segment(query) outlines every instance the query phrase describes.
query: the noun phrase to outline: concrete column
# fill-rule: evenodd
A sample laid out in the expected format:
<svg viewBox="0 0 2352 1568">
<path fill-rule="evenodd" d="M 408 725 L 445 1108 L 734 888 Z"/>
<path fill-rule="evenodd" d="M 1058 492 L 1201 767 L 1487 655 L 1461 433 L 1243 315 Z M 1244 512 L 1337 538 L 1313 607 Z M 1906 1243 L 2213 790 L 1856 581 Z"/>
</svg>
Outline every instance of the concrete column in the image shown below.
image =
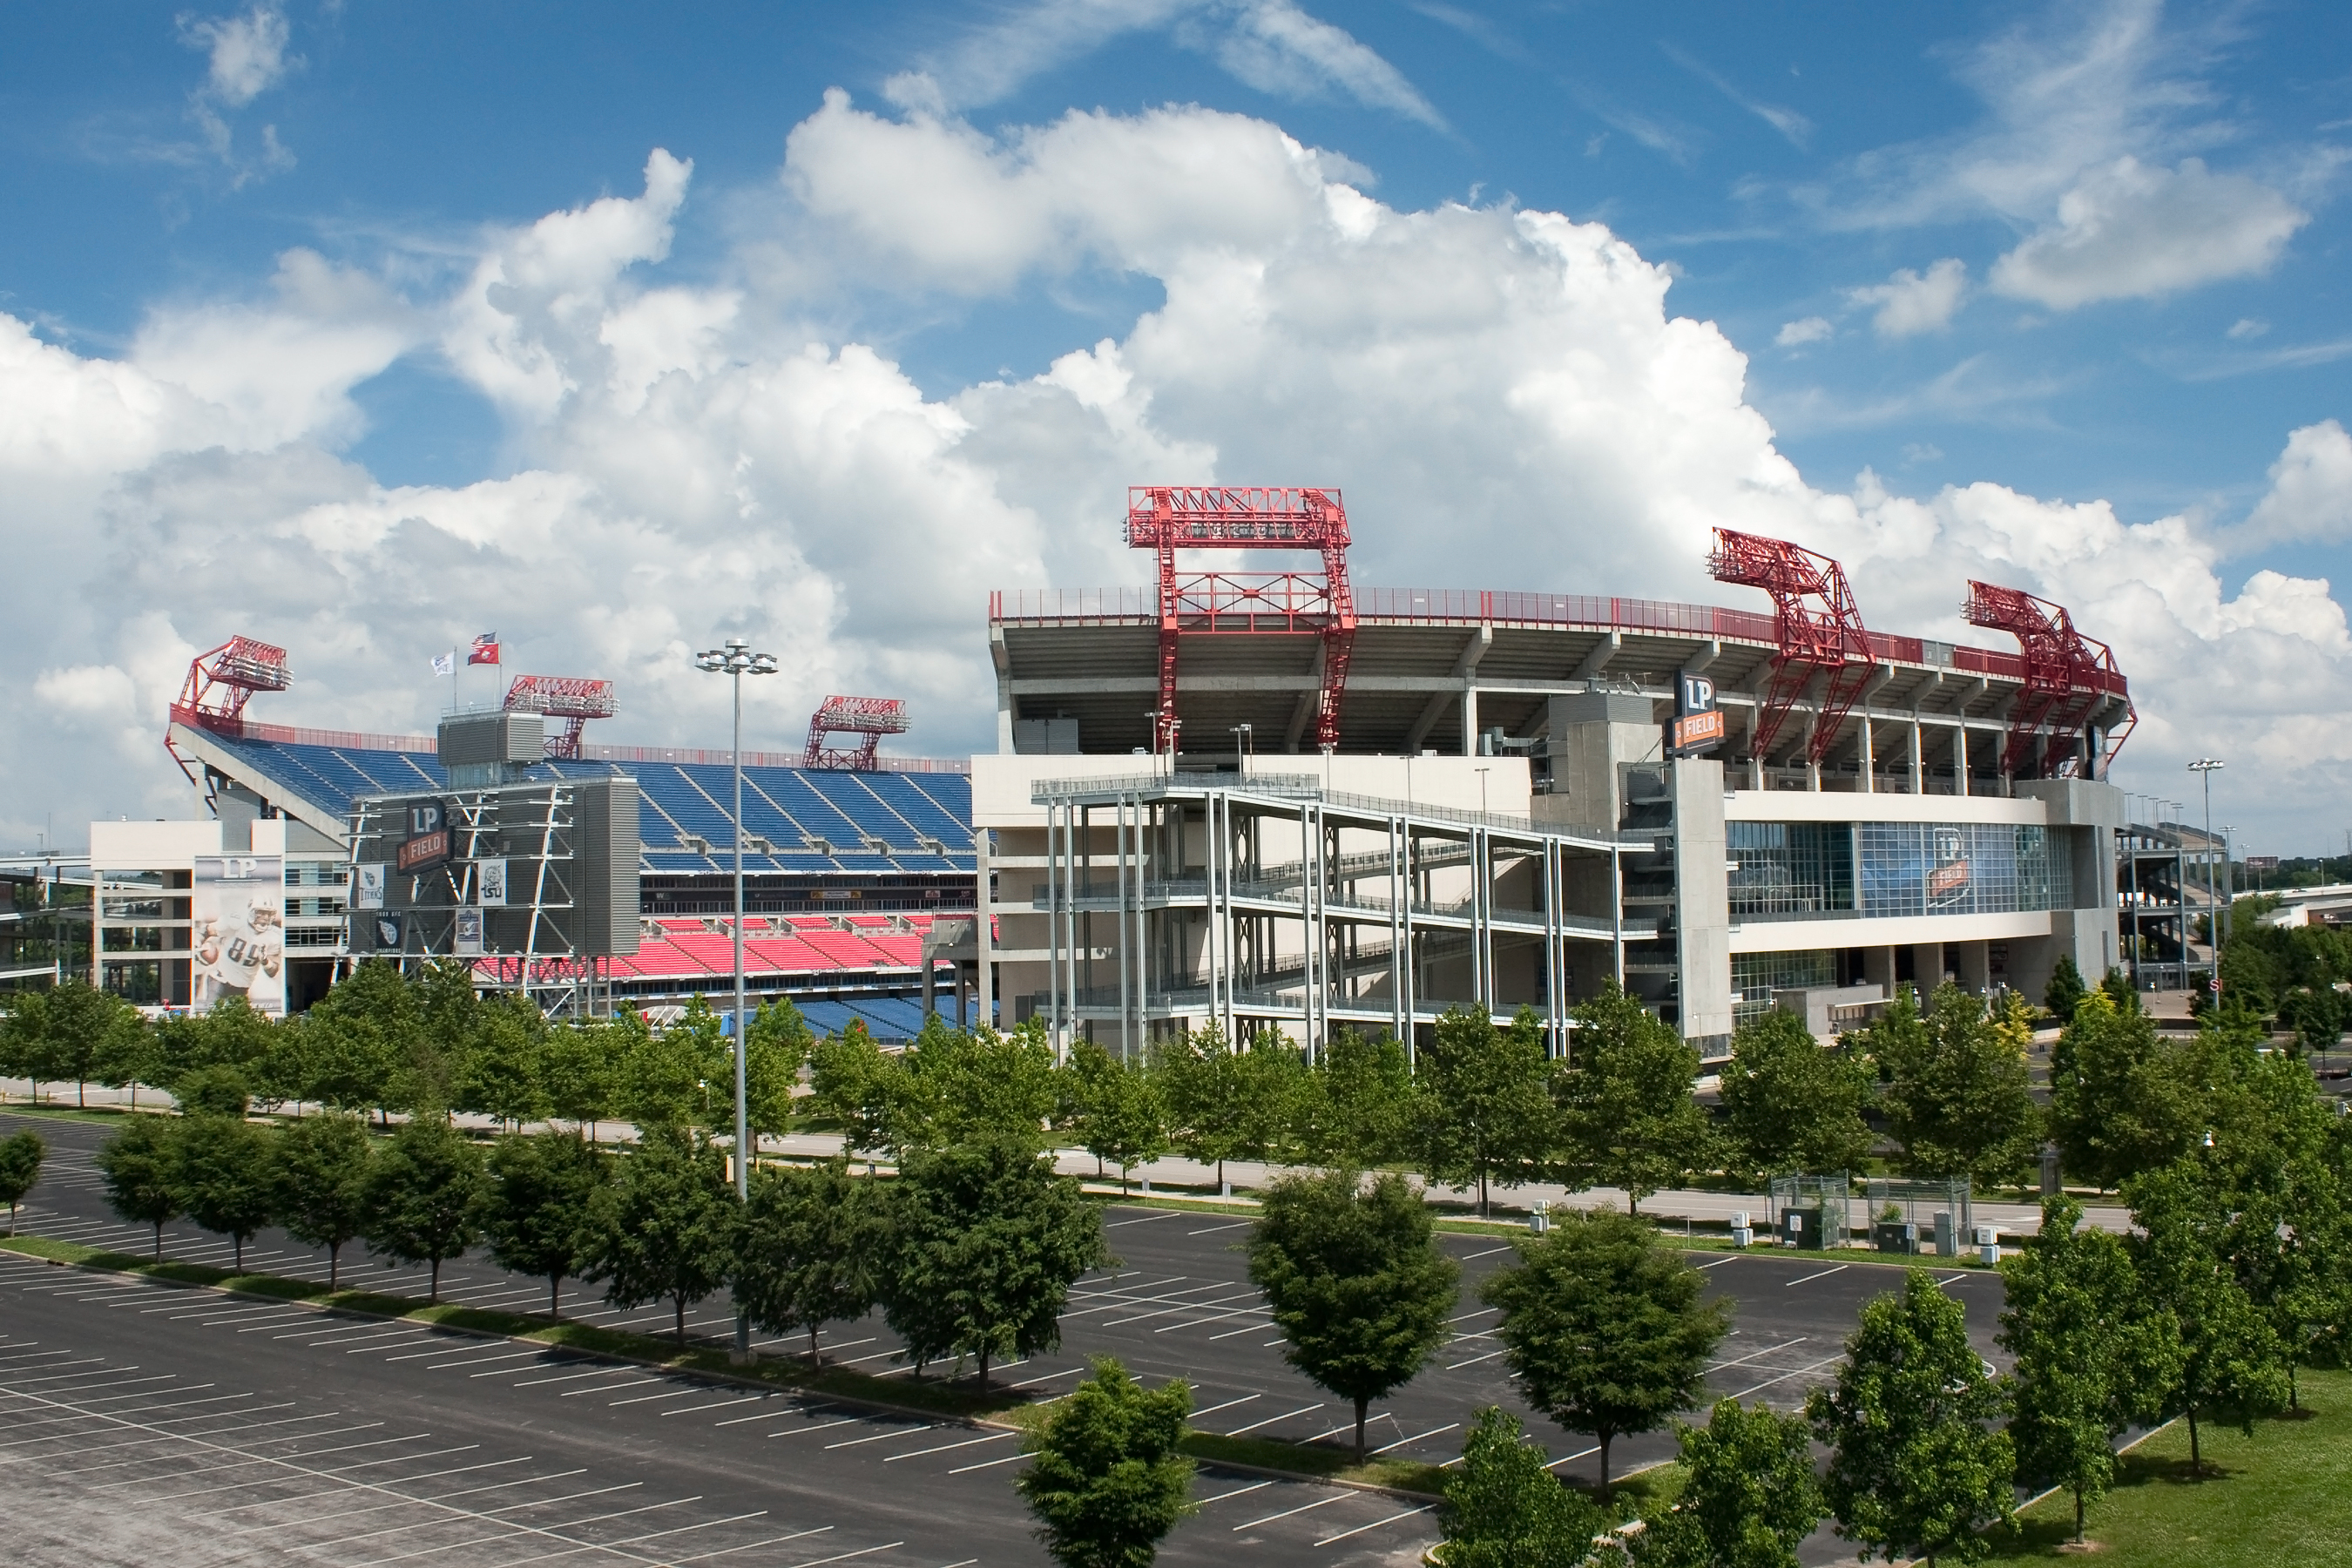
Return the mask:
<svg viewBox="0 0 2352 1568">
<path fill-rule="evenodd" d="M 1807 767 L 1808 792 L 1816 793 L 1821 792 L 1821 771 L 1819 763 L 1809 760 Z"/>
<path fill-rule="evenodd" d="M 1686 758 L 1672 763 L 1670 783 L 1675 806 L 1675 889 L 1679 916 L 1678 952 L 1681 1031 L 1685 1039 L 1708 1043 L 1727 1038 L 1732 1030 L 1727 856 L 1722 765 L 1709 759 Z"/>
<path fill-rule="evenodd" d="M 1462 700 L 1462 755 L 1468 756 L 1476 754 L 1479 724 L 1477 689 L 1475 683 L 1465 683 Z"/>
<path fill-rule="evenodd" d="M 1916 714 L 1909 724 L 1909 790 L 1913 795 L 1925 795 L 1925 786 L 1922 738 L 1922 727 Z"/>
<path fill-rule="evenodd" d="M 1858 733 L 1859 778 L 1858 787 L 1859 793 L 1869 794 L 1874 793 L 1874 756 L 1871 721 L 1866 714 L 1861 717 Z"/>
<path fill-rule="evenodd" d="M 1964 721 L 1957 727 L 1954 749 L 1957 795 L 1965 797 L 1970 795 L 1968 734 Z"/>
<path fill-rule="evenodd" d="M 1918 986 L 1924 1006 L 1925 1000 L 1942 981 L 1946 971 L 1945 944 L 1938 942 L 1913 943 L 1915 984 Z"/>
<path fill-rule="evenodd" d="M 1890 946 L 1874 946 L 1864 950 L 1864 983 L 1882 986 L 1885 994 L 1891 998 L 1896 984 L 1896 964 L 1895 949 Z"/>
<path fill-rule="evenodd" d="M 1947 951 L 1962 987 L 1979 994 L 1988 994 L 1990 988 L 1989 942 L 1971 941 L 1948 945 Z"/>
</svg>

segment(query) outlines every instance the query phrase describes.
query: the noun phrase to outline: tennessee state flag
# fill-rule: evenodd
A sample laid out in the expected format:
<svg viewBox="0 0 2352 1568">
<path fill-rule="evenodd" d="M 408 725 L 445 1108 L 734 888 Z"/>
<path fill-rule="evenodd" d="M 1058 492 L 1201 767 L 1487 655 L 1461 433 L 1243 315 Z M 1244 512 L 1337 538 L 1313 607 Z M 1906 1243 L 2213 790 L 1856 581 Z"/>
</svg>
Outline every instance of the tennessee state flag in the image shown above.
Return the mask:
<svg viewBox="0 0 2352 1568">
<path fill-rule="evenodd" d="M 467 665 L 500 665 L 500 646 L 495 632 L 482 633 L 475 638 L 467 656 Z"/>
</svg>

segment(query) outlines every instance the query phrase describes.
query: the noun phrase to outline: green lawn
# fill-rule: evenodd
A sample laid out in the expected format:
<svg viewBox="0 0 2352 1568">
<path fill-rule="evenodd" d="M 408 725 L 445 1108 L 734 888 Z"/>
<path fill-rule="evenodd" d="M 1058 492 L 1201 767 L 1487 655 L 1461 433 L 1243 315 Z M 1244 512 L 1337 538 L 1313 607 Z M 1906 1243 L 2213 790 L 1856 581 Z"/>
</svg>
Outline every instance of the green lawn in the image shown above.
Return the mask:
<svg viewBox="0 0 2352 1568">
<path fill-rule="evenodd" d="M 2352 1373 L 2305 1372 L 2300 1375 L 2303 1415 L 2257 1424 L 2251 1438 L 2233 1429 L 2200 1424 L 2206 1479 L 2189 1478 L 2189 1436 L 2184 1423 L 2167 1428 L 2126 1456 L 2118 1487 L 2087 1510 L 2087 1535 L 2105 1548 L 2095 1561 L 2119 1568 L 2221 1568 L 2352 1563 Z M 2058 1558 L 2072 1531 L 2072 1497 L 2053 1496 L 2022 1516 L 2020 1536 L 1995 1550 L 2002 1560 Z"/>
</svg>

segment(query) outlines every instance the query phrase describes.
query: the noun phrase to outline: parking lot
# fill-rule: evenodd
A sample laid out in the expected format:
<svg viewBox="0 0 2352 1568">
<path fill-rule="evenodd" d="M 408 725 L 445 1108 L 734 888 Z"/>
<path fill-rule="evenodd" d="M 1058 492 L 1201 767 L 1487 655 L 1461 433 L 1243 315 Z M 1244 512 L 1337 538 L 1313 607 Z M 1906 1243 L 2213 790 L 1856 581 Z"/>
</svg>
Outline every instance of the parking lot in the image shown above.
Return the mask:
<svg viewBox="0 0 2352 1568">
<path fill-rule="evenodd" d="M 618 1536 L 674 1526 L 633 1513 L 588 1519 L 580 1475 L 661 1492 L 627 1506 L 677 1510 L 696 1536 L 691 1554 L 665 1534 L 647 1561 L 686 1561 L 707 1549 L 759 1562 L 824 1563 L 847 1551 L 895 1563 L 1040 1560 L 1010 1482 L 1018 1456 L 1009 1435 L 887 1419 L 781 1394 L 754 1394 L 578 1356 L 271 1304 L 242 1302 L 10 1263 L 0 1332 L 32 1335 L 25 1313 L 66 1309 L 24 1352 L 26 1371 L 53 1353 L 146 1378 L 200 1379 L 247 1402 L 281 1398 L 325 1427 L 343 1418 L 306 1408 L 327 1368 L 361 1384 L 331 1403 L 344 1411 L 388 1397 L 418 1413 L 415 1433 L 383 1435 L 385 1466 L 333 1481 L 306 1474 L 323 1437 L 290 1425 L 205 1438 L 260 1497 L 232 1499 L 302 1540 L 306 1561 L 391 1562 L 364 1538 L 305 1534 L 356 1506 L 399 1510 L 398 1525 L 471 1562 L 536 1562 L 535 1550 L 634 1553 Z M 1232 1215 L 1113 1204 L 1104 1220 L 1118 1265 L 1078 1281 L 1064 1317 L 1061 1351 L 1003 1369 L 1004 1380 L 1048 1398 L 1083 1373 L 1087 1356 L 1111 1352 L 1149 1381 L 1181 1375 L 1193 1384 L 1198 1426 L 1226 1434 L 1345 1443 L 1353 1413 L 1290 1369 L 1238 1248 L 1248 1222 Z M 1888 1267 L 1760 1253 L 1699 1259 L 1736 1315 L 1710 1376 L 1711 1390 L 1792 1408 L 1833 1371 L 1863 1301 L 1901 1280 Z M 1168 1556 L 1279 1543 L 1282 1562 L 1373 1562 L 1409 1558 L 1435 1533 L 1427 1515 L 1384 1495 L 1213 1474 L 1202 1478 L 1203 1515 L 1184 1526 Z M 1372 1447 L 1441 1464 L 1457 1455 L 1463 1428 L 1486 1403 L 1521 1410 L 1475 1284 L 1510 1258 L 1504 1237 L 1446 1234 L 1440 1244 L 1465 1265 L 1454 1340 L 1415 1383 L 1372 1407 Z M 19 1219 L 27 1231 L 144 1254 L 150 1236 L 107 1215 L 89 1157 L 109 1130 L 92 1123 L 0 1116 L 0 1131 L 36 1123 L 51 1143 L 51 1165 Z M 443 1268 L 444 1299 L 521 1310 L 543 1310 L 547 1288 L 474 1258 Z M 826 1358 L 887 1377 L 913 1375 L 879 1316 L 827 1331 Z M 488 1448 L 464 1464 L 511 1463 L 485 1510 L 443 1494 L 440 1450 L 458 1439 Z M 1941 1271 L 1989 1359 L 2000 1283 L 1980 1271 Z M 324 1256 L 271 1232 L 247 1246 L 248 1268 L 323 1279 Z M 563 1293 L 568 1316 L 654 1332 L 670 1326 L 665 1306 L 622 1313 L 574 1282 Z M 382 1265 L 352 1247 L 342 1264 L 348 1283 L 422 1296 L 424 1270 Z M 1529 1418 L 1562 1473 L 1596 1478 L 1598 1451 L 1591 1440 Z M 165 1230 L 168 1257 L 226 1264 L 228 1243 L 182 1224 Z M 1617 1474 L 1672 1457 L 1670 1434 L 1621 1438 L 1611 1455 Z M 61 1408 L 42 1415 L 92 1436 L 121 1413 Z M 556 1514 L 583 1542 L 529 1549 L 507 1541 L 548 1529 Z M 0 1384 L 13 1399 L 50 1399 L 10 1362 L 0 1362 Z M 690 1316 L 689 1330 L 719 1334 L 732 1321 L 722 1296 Z M 951 1528 L 894 1501 L 912 1492 L 957 1513 Z M 395 1488 L 374 1501 L 314 1502 L 355 1486 Z M 783 1482 L 808 1510 L 780 1515 L 772 1489 Z M 761 1342 L 768 1354 L 800 1354 L 797 1338 Z M 214 1450 L 173 1448 L 183 1470 Z M 431 1486 L 409 1486 L 411 1452 Z M 1808 1558 L 1839 1555 L 1818 1537 Z"/>
</svg>

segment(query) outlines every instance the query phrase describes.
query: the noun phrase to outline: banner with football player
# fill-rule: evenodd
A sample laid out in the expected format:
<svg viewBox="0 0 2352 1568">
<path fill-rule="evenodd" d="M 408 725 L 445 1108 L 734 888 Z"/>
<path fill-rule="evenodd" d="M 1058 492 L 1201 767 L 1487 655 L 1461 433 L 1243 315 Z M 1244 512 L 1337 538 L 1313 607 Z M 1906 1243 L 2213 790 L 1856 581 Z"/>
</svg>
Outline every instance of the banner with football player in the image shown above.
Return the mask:
<svg viewBox="0 0 2352 1568">
<path fill-rule="evenodd" d="M 258 1013 L 283 1017 L 286 1008 L 284 973 L 284 860 L 278 856 L 197 856 L 194 861 L 191 894 L 191 1003 L 195 1011 L 205 1012 L 230 995 L 242 996 Z"/>
</svg>

